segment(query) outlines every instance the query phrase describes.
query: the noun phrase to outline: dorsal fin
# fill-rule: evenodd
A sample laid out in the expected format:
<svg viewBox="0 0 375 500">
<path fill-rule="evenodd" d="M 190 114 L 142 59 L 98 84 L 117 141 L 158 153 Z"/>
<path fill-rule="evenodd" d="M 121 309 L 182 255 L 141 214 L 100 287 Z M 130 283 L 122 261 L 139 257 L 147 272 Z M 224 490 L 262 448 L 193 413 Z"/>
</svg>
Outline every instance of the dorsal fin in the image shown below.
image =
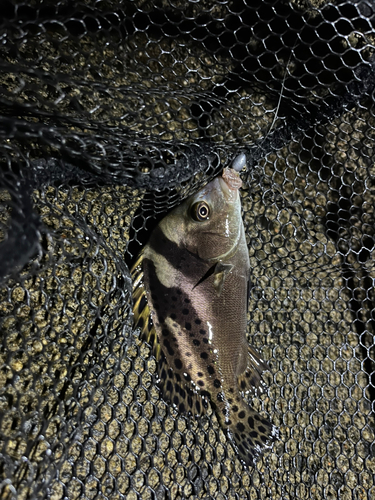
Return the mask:
<svg viewBox="0 0 375 500">
<path fill-rule="evenodd" d="M 142 251 L 131 270 L 131 275 L 133 283 L 133 304 L 134 324 L 135 328 L 140 328 L 142 340 L 146 341 L 151 347 L 157 362 L 161 359 L 161 349 L 156 332 L 155 328 L 153 324 L 151 315 L 144 286 L 143 275 L 143 269 L 142 265 L 143 261 L 143 251 Z"/>
</svg>

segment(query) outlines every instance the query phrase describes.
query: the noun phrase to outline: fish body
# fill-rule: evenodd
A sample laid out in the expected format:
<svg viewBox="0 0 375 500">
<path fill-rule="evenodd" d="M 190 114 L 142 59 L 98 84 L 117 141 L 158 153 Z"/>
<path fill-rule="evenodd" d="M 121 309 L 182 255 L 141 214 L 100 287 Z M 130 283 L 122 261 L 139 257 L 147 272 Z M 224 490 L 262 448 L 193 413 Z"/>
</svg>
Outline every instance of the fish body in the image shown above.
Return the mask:
<svg viewBox="0 0 375 500">
<path fill-rule="evenodd" d="M 250 265 L 242 218 L 239 190 L 242 183 L 235 169 L 225 168 L 222 176 L 215 179 L 168 214 L 155 229 L 132 270 L 134 289 L 133 293 L 135 322 L 142 330 L 144 338 L 153 345 L 158 365 L 158 377 L 163 396 L 177 406 L 180 411 L 200 415 L 205 411 L 207 398 L 211 401 L 220 423 L 234 440 L 242 460 L 249 465 L 253 465 L 255 458 L 272 441 L 275 431 L 271 423 L 256 412 L 242 398 L 243 392 L 259 387 L 261 373 L 268 367 L 256 351 L 248 345 L 246 334 Z"/>
</svg>

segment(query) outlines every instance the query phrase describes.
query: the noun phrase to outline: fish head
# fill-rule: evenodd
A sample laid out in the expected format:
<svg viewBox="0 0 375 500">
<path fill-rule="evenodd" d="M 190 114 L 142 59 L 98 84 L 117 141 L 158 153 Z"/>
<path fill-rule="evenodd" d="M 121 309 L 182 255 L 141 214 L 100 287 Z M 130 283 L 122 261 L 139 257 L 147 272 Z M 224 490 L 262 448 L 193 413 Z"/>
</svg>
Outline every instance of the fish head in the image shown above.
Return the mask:
<svg viewBox="0 0 375 500">
<path fill-rule="evenodd" d="M 221 177 L 216 178 L 195 194 L 191 196 L 164 218 L 161 224 L 164 234 L 172 241 L 182 248 L 204 260 L 211 261 L 224 260 L 234 254 L 239 243 L 243 229 L 241 214 L 241 204 L 239 190 L 242 184 L 238 172 L 231 168 L 225 168 Z"/>
</svg>

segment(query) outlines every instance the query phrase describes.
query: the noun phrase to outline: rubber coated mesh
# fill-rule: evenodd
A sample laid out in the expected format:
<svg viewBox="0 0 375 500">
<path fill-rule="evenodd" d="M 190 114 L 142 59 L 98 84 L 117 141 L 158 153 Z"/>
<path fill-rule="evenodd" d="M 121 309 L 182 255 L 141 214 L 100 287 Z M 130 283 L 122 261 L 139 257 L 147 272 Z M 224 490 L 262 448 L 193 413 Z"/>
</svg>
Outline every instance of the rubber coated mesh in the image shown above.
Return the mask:
<svg viewBox="0 0 375 500">
<path fill-rule="evenodd" d="M 4 0 L 0 7 L 0 478 L 1 499 L 284 499 L 375 499 L 375 342 L 375 106 L 375 8 L 372 1 L 276 0 L 180 0 L 134 1 Z M 268 389 L 251 403 L 279 428 L 279 438 L 253 469 L 245 469 L 211 409 L 203 418 L 187 418 L 161 399 L 155 380 L 156 363 L 149 348 L 132 329 L 130 266 L 155 224 L 165 213 L 218 174 L 241 151 L 247 156 L 242 203 L 254 285 L 251 293 L 248 336 L 271 368 L 264 376 Z"/>
</svg>

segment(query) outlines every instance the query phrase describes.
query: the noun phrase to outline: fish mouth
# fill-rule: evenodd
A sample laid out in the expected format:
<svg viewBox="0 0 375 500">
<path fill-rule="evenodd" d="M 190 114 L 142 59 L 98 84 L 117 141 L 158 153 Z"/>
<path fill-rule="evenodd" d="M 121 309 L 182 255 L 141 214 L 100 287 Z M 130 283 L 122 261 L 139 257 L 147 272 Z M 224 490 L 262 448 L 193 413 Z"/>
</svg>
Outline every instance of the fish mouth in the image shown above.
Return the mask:
<svg viewBox="0 0 375 500">
<path fill-rule="evenodd" d="M 242 185 L 242 181 L 240 177 L 238 172 L 231 168 L 227 167 L 223 171 L 222 176 L 216 178 L 208 184 L 202 189 L 200 198 L 202 199 L 209 194 L 217 189 L 223 193 L 226 200 L 232 202 L 237 199 L 237 194 Z"/>
<path fill-rule="evenodd" d="M 240 189 L 242 185 L 242 181 L 240 177 L 239 173 L 232 168 L 227 167 L 223 170 L 222 179 L 227 187 L 228 188 L 232 191 L 236 191 Z"/>
</svg>

